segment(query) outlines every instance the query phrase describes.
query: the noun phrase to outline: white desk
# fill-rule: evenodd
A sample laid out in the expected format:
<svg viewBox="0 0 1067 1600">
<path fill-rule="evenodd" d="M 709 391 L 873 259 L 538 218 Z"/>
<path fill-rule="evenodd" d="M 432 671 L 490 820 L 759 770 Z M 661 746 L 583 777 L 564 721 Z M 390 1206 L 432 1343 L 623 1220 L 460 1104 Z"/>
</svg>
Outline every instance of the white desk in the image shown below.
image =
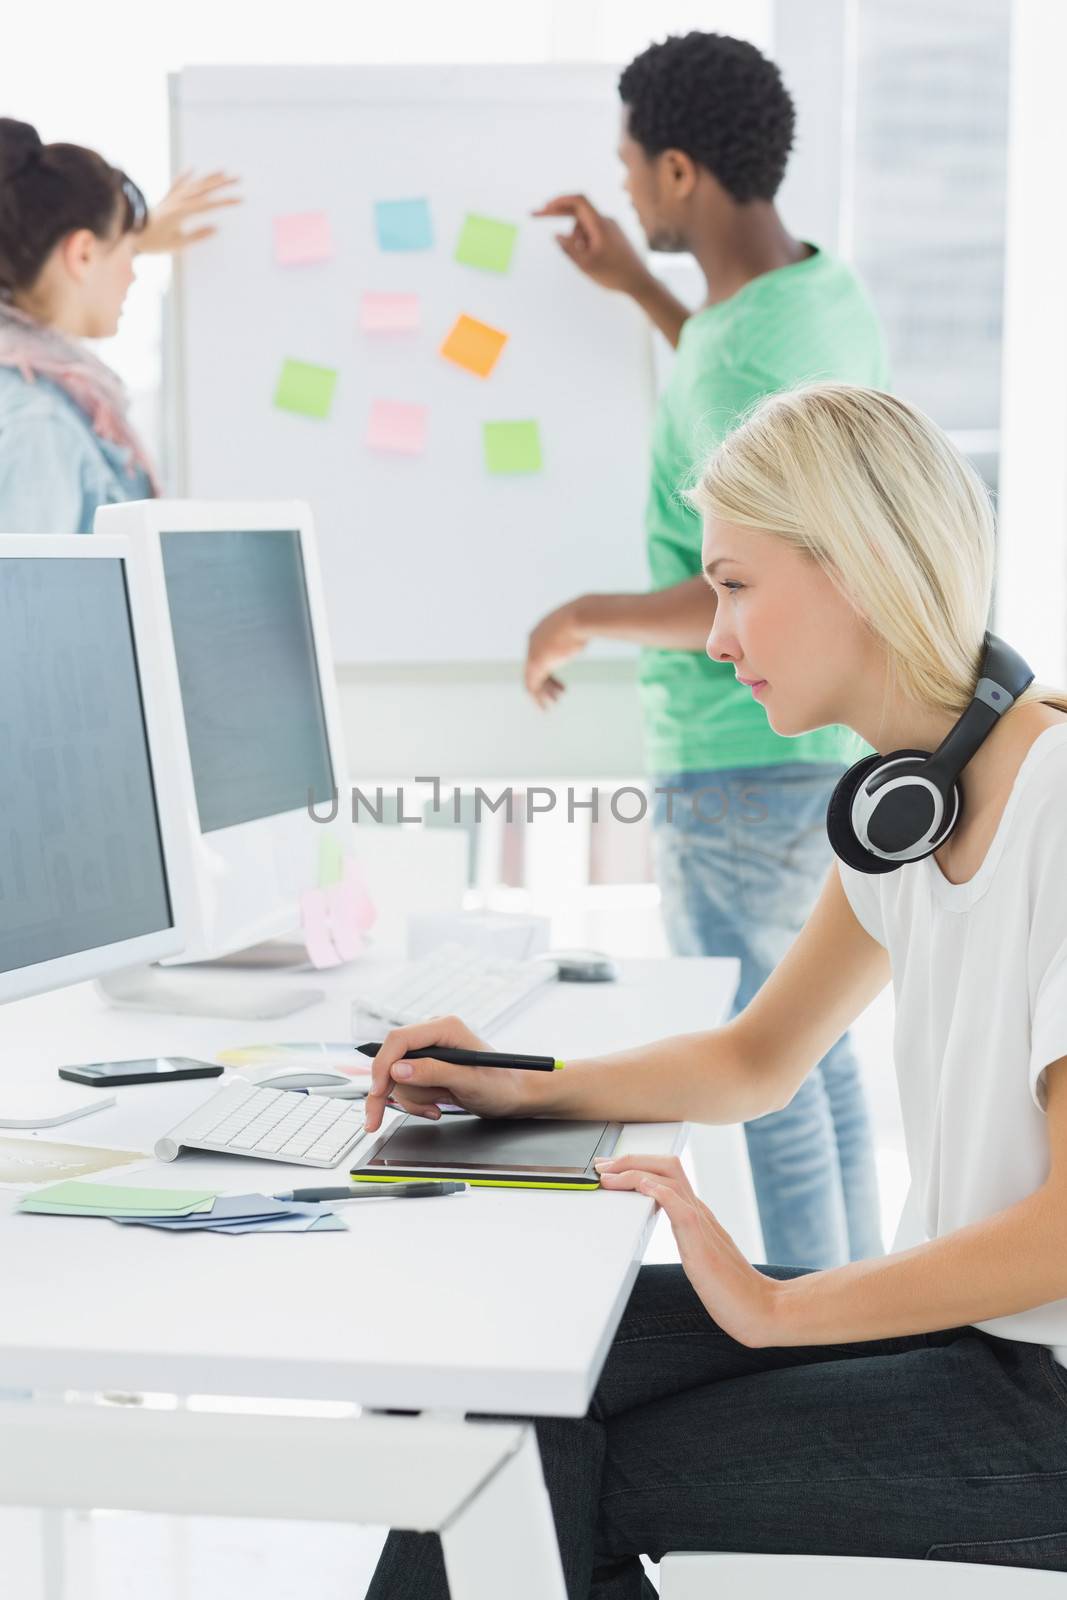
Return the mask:
<svg viewBox="0 0 1067 1600">
<path fill-rule="evenodd" d="M 462 1413 L 582 1415 L 587 1406 L 647 1242 L 653 1207 L 639 1195 L 476 1190 L 441 1202 L 387 1202 L 344 1208 L 349 1233 L 290 1236 L 167 1235 L 94 1221 L 0 1214 L 5 1310 L 0 1322 L 0 1388 L 143 1391 L 337 1401 L 450 1415 L 348 1419 L 115 1410 L 98 1406 L 10 1403 L 0 1409 L 0 1503 L 91 1506 L 379 1521 L 442 1532 L 455 1598 L 507 1593 L 517 1600 L 563 1600 L 562 1580 L 531 1430 L 518 1425 L 462 1423 Z M 88 986 L 9 1006 L 0 1013 L 0 1070 L 19 1076 L 50 1075 L 61 1061 L 167 1053 L 209 1056 L 228 1045 L 270 1038 L 347 1038 L 350 978 L 327 973 L 328 1000 L 290 1020 L 250 1024 L 108 1011 Z M 718 1023 L 737 979 L 732 961 L 624 962 L 618 985 L 559 985 L 497 1033 L 494 1044 L 573 1057 Z M 119 1105 L 52 1133 L 78 1142 L 149 1150 L 155 1137 L 218 1086 L 202 1082 L 121 1089 Z M 206 1154 L 141 1169 L 128 1181 L 270 1191 L 292 1186 L 298 1168 Z M 668 1150 L 680 1142 L 677 1124 L 627 1128 L 626 1148 Z M 740 1132 L 726 1129 L 722 1148 L 733 1159 Z"/>
</svg>

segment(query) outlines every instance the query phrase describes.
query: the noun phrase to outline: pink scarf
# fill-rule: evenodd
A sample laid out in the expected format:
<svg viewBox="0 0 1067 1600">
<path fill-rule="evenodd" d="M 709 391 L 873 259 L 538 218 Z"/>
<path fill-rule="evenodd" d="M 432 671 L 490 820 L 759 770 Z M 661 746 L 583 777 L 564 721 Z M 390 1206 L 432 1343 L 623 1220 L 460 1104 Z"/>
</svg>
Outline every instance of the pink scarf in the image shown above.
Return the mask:
<svg viewBox="0 0 1067 1600">
<path fill-rule="evenodd" d="M 131 452 L 127 470 L 131 478 L 138 466 L 146 473 L 155 496 L 161 490 L 149 457 L 128 419 L 128 399 L 124 385 L 115 373 L 74 339 L 33 319 L 9 303 L 0 300 L 0 366 L 15 367 L 28 384 L 43 376 L 59 386 L 86 416 L 98 437 Z"/>
</svg>

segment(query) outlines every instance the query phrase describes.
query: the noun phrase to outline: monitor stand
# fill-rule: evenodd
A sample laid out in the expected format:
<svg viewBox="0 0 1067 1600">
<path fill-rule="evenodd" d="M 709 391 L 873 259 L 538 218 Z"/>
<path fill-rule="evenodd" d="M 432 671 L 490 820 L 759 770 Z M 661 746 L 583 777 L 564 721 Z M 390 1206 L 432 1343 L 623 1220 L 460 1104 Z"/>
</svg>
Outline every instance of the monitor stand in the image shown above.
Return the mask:
<svg viewBox="0 0 1067 1600">
<path fill-rule="evenodd" d="M 187 1015 L 254 1020 L 268 1020 L 290 1016 L 326 998 L 323 990 L 310 987 L 269 983 L 265 980 L 245 981 L 228 973 L 217 973 L 140 965 L 119 971 L 96 980 L 97 991 L 111 1004 L 123 1008 Z"/>
<path fill-rule="evenodd" d="M 168 961 L 167 966 L 201 967 L 208 970 L 269 971 L 279 970 L 300 971 L 313 970 L 304 943 L 297 940 L 271 939 L 225 955 L 201 962 L 183 962 L 180 957 Z"/>
</svg>

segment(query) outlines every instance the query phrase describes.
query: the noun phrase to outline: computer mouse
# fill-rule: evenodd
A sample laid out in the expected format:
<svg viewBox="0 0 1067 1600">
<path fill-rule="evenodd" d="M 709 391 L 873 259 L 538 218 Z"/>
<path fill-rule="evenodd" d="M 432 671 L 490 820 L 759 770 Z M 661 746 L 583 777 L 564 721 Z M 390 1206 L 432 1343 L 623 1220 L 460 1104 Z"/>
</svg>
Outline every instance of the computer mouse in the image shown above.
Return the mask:
<svg viewBox="0 0 1067 1600">
<path fill-rule="evenodd" d="M 556 964 L 558 980 L 562 982 L 604 982 L 617 980 L 618 972 L 615 962 L 604 953 L 583 949 L 550 950 L 537 958 Z"/>
<path fill-rule="evenodd" d="M 292 1090 L 321 1091 L 328 1093 L 335 1090 L 346 1097 L 357 1098 L 365 1096 L 368 1082 L 357 1080 L 348 1074 L 310 1069 L 289 1069 L 275 1065 L 260 1066 L 243 1071 L 240 1075 L 243 1080 L 259 1087 Z"/>
</svg>

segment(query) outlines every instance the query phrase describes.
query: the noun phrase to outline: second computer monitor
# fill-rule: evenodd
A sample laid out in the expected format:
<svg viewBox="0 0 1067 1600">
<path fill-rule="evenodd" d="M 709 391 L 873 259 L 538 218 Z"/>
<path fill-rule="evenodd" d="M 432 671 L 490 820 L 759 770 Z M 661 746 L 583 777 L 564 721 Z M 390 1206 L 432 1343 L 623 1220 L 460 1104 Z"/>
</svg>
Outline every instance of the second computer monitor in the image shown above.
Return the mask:
<svg viewBox="0 0 1067 1600">
<path fill-rule="evenodd" d="M 316 885 L 324 833 L 347 837 L 343 820 L 328 828 L 314 817 L 329 815 L 335 795 L 345 796 L 347 777 L 311 515 L 303 503 L 256 504 L 157 501 L 107 508 L 97 516 L 97 531 L 121 531 L 146 544 L 160 618 L 173 668 L 168 687 L 173 724 L 184 733 L 179 754 L 186 776 L 186 802 L 196 861 L 197 905 L 184 959 L 203 960 L 223 956 L 299 927 L 301 895 Z"/>
</svg>

